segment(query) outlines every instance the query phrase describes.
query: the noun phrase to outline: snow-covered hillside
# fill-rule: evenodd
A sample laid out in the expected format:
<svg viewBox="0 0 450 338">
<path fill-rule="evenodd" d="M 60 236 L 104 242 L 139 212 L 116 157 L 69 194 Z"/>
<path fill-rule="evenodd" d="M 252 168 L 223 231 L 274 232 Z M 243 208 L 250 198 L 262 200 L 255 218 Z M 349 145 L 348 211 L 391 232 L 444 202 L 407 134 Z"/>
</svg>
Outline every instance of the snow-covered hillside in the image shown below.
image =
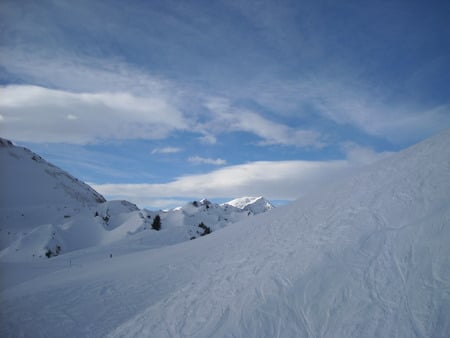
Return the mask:
<svg viewBox="0 0 450 338">
<path fill-rule="evenodd" d="M 291 204 L 231 225 L 202 238 L 156 249 L 145 249 L 145 243 L 123 242 L 73 252 L 47 260 L 13 263 L 1 260 L 0 337 L 26 336 L 117 337 L 448 337 L 450 330 L 450 178 L 450 130 L 364 169 L 355 176 L 323 187 Z"/>
<path fill-rule="evenodd" d="M 72 251 L 114 242 L 147 227 L 150 221 L 146 213 L 127 201 L 108 201 L 89 186 L 44 160 L 38 155 L 25 148 L 15 146 L 8 140 L 0 139 L 0 160 L 1 164 L 0 181 L 0 258 L 15 261 L 43 258 L 50 255 L 62 254 Z"/>
<path fill-rule="evenodd" d="M 72 205 L 77 207 L 94 205 L 106 201 L 101 195 L 84 183 L 78 180 L 62 170 L 49 163 L 36 154 L 25 148 L 14 146 L 10 141 L 0 138 L 0 158 L 1 168 L 0 174 L 1 184 L 0 205 L 2 209 L 13 208 L 18 206 L 25 207 L 41 205 Z"/>
<path fill-rule="evenodd" d="M 247 201 L 248 206 L 237 208 L 226 204 L 220 205 L 204 200 L 189 203 L 182 207 L 167 211 L 158 211 L 140 210 L 132 203 L 125 201 L 107 201 L 91 187 L 51 164 L 26 148 L 14 146 L 9 140 L 0 139 L 0 160 L 2 164 L 0 176 L 0 257 L 13 261 L 43 258 L 47 255 L 60 255 L 80 249 L 110 244 L 122 240 L 133 243 L 138 242 L 152 248 L 169 245 L 196 238 L 210 231 L 215 231 L 225 226 L 267 210 L 257 206 L 261 199 Z M 162 229 L 157 233 L 149 231 L 155 215 L 160 215 L 162 222 Z M 203 222 L 204 228 L 198 227 Z"/>
<path fill-rule="evenodd" d="M 164 211 L 147 211 L 145 212 L 153 218 L 157 215 L 161 216 L 162 229 L 171 231 L 175 233 L 177 228 L 182 231 L 183 236 L 179 238 L 179 242 L 188 239 L 194 239 L 204 234 L 204 229 L 200 228 L 198 224 L 202 223 L 213 231 L 220 229 L 228 225 L 247 218 L 270 210 L 274 208 L 272 204 L 262 197 L 253 198 L 246 197 L 236 199 L 226 203 L 220 204 L 213 203 L 206 199 L 195 201 L 188 203 L 183 206 Z"/>
</svg>

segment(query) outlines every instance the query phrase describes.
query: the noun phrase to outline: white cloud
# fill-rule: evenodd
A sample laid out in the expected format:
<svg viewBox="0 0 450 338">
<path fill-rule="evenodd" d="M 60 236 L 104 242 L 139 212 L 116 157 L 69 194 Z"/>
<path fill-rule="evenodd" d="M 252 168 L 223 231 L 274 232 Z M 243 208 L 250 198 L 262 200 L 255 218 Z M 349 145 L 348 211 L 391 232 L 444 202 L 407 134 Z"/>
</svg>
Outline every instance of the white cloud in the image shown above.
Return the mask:
<svg viewBox="0 0 450 338">
<path fill-rule="evenodd" d="M 37 50 L 32 53 L 20 46 L 13 48 L 0 47 L 0 64 L 21 79 L 24 83 L 34 84 L 38 83 L 44 87 L 60 89 L 66 91 L 80 93 L 89 93 L 101 91 L 108 92 L 127 92 L 138 96 L 149 95 L 163 97 L 169 92 L 172 98 L 176 98 L 180 91 L 168 81 L 160 77 L 150 75 L 145 71 L 116 60 L 102 59 L 83 56 L 79 57 L 73 54 L 69 55 L 53 50 L 46 52 Z"/>
<path fill-rule="evenodd" d="M 408 101 L 393 101 L 391 92 L 372 85 L 363 78 L 359 79 L 350 72 L 345 76 L 341 74 L 340 78 L 318 73 L 313 76 L 307 76 L 299 81 L 280 80 L 266 77 L 255 80 L 245 88 L 238 88 L 239 92 L 233 92 L 231 96 L 240 97 L 250 97 L 259 105 L 275 112 L 280 115 L 297 119 L 302 118 L 313 123 L 324 119 L 329 120 L 341 125 L 350 125 L 367 134 L 377 136 L 395 143 L 401 143 L 412 144 L 450 126 L 450 105 L 446 104 L 434 106 L 427 108 L 421 107 Z"/>
<path fill-rule="evenodd" d="M 409 142 L 416 142 L 450 125 L 450 105 L 442 105 L 427 109 L 411 106 L 406 102 L 394 104 L 388 100 L 387 94 L 373 88 L 368 89 L 366 83 L 355 81 L 349 84 L 344 81 L 322 78 L 303 83 L 298 87 L 305 100 L 313 105 L 323 117 L 342 125 L 349 124 L 369 134 L 384 138 L 396 143 Z"/>
<path fill-rule="evenodd" d="M 261 139 L 260 145 L 286 145 L 304 147 L 320 147 L 324 145 L 323 133 L 302 126 L 294 127 L 277 121 L 277 115 L 289 116 L 298 121 L 299 117 L 313 123 L 319 119 L 327 119 L 342 125 L 349 124 L 369 134 L 381 137 L 394 142 L 414 142 L 450 125 L 450 106 L 446 104 L 426 109 L 389 102 L 387 94 L 382 90 L 370 87 L 364 81 L 353 76 L 334 78 L 318 74 L 304 78 L 300 81 L 290 81 L 264 76 L 248 82 L 245 87 L 239 85 L 223 93 L 227 98 L 211 97 L 207 88 L 191 88 L 187 85 L 176 83 L 116 60 L 106 60 L 58 53 L 52 55 L 37 51 L 32 54 L 18 46 L 14 48 L 0 47 L 1 65 L 25 83 L 38 83 L 42 86 L 14 86 L 1 88 L 1 98 L 2 132 L 17 141 L 85 143 L 107 138 L 123 139 L 133 137 L 156 139 L 166 137 L 176 130 L 189 130 L 200 135 L 199 140 L 206 144 L 216 144 L 218 135 L 237 131 L 251 133 Z M 273 113 L 273 118 L 264 116 L 256 110 L 244 109 L 235 103 L 242 98 L 250 98 Z M 61 124 L 59 118 L 63 113 L 70 121 L 72 115 L 78 117 L 69 127 Z M 165 117 L 167 121 L 155 123 L 158 118 Z M 11 88 L 15 88 L 15 95 L 11 95 Z"/>
<path fill-rule="evenodd" d="M 177 67 L 155 69 L 152 61 L 144 69 L 131 66 L 117 58 L 87 57 L 83 50 L 73 52 L 73 46 L 67 49 L 64 26 L 51 24 L 37 25 L 32 16 L 13 21 L 8 30 L 13 38 L 7 40 L 0 49 L 0 64 L 14 80 L 22 83 L 35 84 L 74 93 L 127 93 L 135 97 L 148 97 L 155 98 L 180 111 L 194 111 L 201 106 L 198 102 L 215 93 L 228 97 L 232 103 L 244 100 L 255 102 L 274 115 L 291 115 L 298 119 L 299 115 L 313 123 L 322 119 L 327 119 L 343 125 L 349 124 L 367 133 L 392 140 L 417 139 L 450 125 L 450 106 L 446 105 L 425 108 L 405 105 L 406 100 L 390 89 L 400 86 L 403 92 L 411 86 L 405 78 L 393 81 L 394 85 L 380 86 L 369 81 L 366 70 L 367 64 L 356 58 L 353 66 L 345 66 L 341 59 L 333 60 L 323 54 L 321 31 L 299 29 L 295 10 L 264 4 L 267 10 L 255 9 L 253 5 L 248 6 L 245 2 L 237 2 L 229 5 L 264 33 L 264 41 L 283 48 L 276 48 L 261 59 L 258 54 L 267 49 L 265 43 L 255 45 L 256 49 L 236 48 L 240 51 L 248 50 L 245 58 L 239 53 L 234 61 L 224 62 L 219 66 L 204 54 L 191 51 L 183 64 L 191 64 L 198 69 L 197 87 L 189 76 L 184 76 L 185 84 L 175 83 L 156 75 L 152 72 L 174 74 Z M 276 121 L 276 117 L 263 117 L 256 109 L 252 111 L 240 109 L 225 102 L 222 108 L 227 116 L 216 116 L 215 112 L 221 107 L 211 107 L 211 115 L 201 128 L 190 115 L 191 130 L 200 133 L 202 142 L 215 144 L 220 133 L 236 131 L 251 133 L 261 138 L 261 144 L 281 144 L 301 146 L 319 146 L 324 142 L 319 132 L 303 127 L 293 127 Z M 152 18 L 145 23 L 148 27 L 161 24 L 170 18 L 168 26 L 199 38 L 199 43 L 208 49 L 210 43 L 224 27 L 220 25 L 213 27 L 216 34 L 206 35 L 188 20 L 177 20 L 184 15 L 197 12 L 197 6 L 183 6 L 183 13 L 179 13 L 180 8 L 170 8 L 178 15 L 172 16 L 158 10 L 147 9 Z M 168 32 L 169 39 L 161 40 L 159 36 L 146 36 L 146 46 L 161 46 L 160 60 L 174 60 L 186 46 L 183 34 L 172 35 Z M 318 66 L 293 76 L 281 76 L 294 64 L 298 64 L 300 59 Z M 92 29 L 91 33 L 109 31 L 112 26 L 105 27 L 93 20 L 85 28 Z M 44 45 L 34 48 L 34 38 L 36 30 L 49 37 Z M 124 20 L 115 9 L 103 8 L 113 20 Z M 313 20 L 307 20 L 307 27 L 322 22 L 313 12 Z M 279 63 L 280 55 L 296 55 L 285 62 Z M 142 47 L 142 40 L 136 37 L 134 47 Z M 26 8 L 19 7 L 13 15 L 21 15 Z M 100 46 L 90 54 L 103 55 Z M 214 125 L 216 121 L 231 124 L 220 127 Z M 81 16 L 85 19 L 93 13 L 83 11 Z M 246 39 L 237 37 L 236 42 L 240 41 L 245 48 Z M 144 48 L 141 52 L 145 54 L 155 48 Z M 427 77 L 422 74 L 411 74 L 411 80 L 418 76 Z M 77 5 L 70 10 L 81 10 Z M 176 77 L 182 80 L 184 72 Z M 145 34 L 145 29 L 137 34 Z M 298 53 L 290 53 L 298 48 Z M 291 81 L 293 77 L 301 80 Z M 313 37 L 307 35 L 314 32 Z"/>
<path fill-rule="evenodd" d="M 170 154 L 177 153 L 183 150 L 181 148 L 173 147 L 164 147 L 162 148 L 156 148 L 151 151 L 152 154 Z"/>
<path fill-rule="evenodd" d="M 18 116 L 15 120 L 4 126 L 9 137 L 18 141 L 86 143 L 108 138 L 117 139 L 136 138 L 160 139 L 166 137 L 176 130 L 189 130 L 200 135 L 198 139 L 203 143 L 211 145 L 217 144 L 217 135 L 237 131 L 251 133 L 261 138 L 261 145 L 274 144 L 321 147 L 322 143 L 318 132 L 290 127 L 270 120 L 253 111 L 235 108 L 229 99 L 210 98 L 205 87 L 200 90 L 187 87 L 147 73 L 122 62 L 60 54 L 54 56 L 37 53 L 30 55 L 19 48 L 15 49 L 0 48 L 2 55 L 1 64 L 26 82 L 43 84 L 43 86 L 9 86 L 0 88 L 2 97 L 0 108 L 5 117 Z M 61 123 L 59 118 L 63 114 L 74 123 L 69 126 Z M 206 111 L 199 120 L 197 111 L 206 107 Z M 41 125 L 34 123 L 38 120 L 46 122 Z M 202 107 L 201 101 L 207 104 Z"/>
<path fill-rule="evenodd" d="M 181 199 L 160 199 L 156 198 L 156 199 L 147 198 L 147 199 L 140 200 L 136 203 L 141 206 L 151 206 L 153 210 L 157 209 L 155 210 L 163 209 L 161 210 L 169 209 L 181 206 L 185 204 L 187 200 Z"/>
<path fill-rule="evenodd" d="M 26 85 L 0 86 L 0 108 L 3 118 L 4 136 L 18 141 L 41 142 L 62 142 L 79 144 L 92 143 L 100 140 L 140 138 L 145 139 L 163 139 L 178 130 L 188 130 L 202 135 L 199 140 L 207 144 L 216 144 L 216 134 L 238 131 L 251 133 L 261 138 L 261 145 L 273 144 L 320 147 L 322 143 L 318 132 L 293 128 L 269 120 L 254 112 L 232 107 L 228 100 L 210 100 L 207 105 L 209 112 L 208 117 L 204 123 L 197 122 L 195 116 L 188 116 L 177 107 L 179 103 L 168 100 L 165 95 L 151 95 L 141 96 L 122 91 L 83 93 Z"/>
<path fill-rule="evenodd" d="M 263 195 L 269 199 L 280 200 L 294 199 L 307 192 L 316 189 L 319 184 L 323 184 L 344 174 L 350 167 L 347 161 L 318 162 L 298 161 L 289 161 L 275 162 L 263 161 L 225 167 L 205 174 L 185 176 L 178 178 L 172 182 L 160 184 L 93 184 L 94 188 L 109 198 L 114 199 L 127 199 L 142 206 L 149 206 L 141 203 L 150 199 L 179 198 L 197 198 L 201 197 L 216 198 L 232 198 L 247 195 Z"/>
<path fill-rule="evenodd" d="M 207 133 L 203 132 L 204 134 L 204 135 L 198 138 L 203 144 L 212 145 L 216 144 L 217 143 L 217 139 L 214 135 Z"/>
<path fill-rule="evenodd" d="M 319 147 L 323 145 L 320 140 L 320 134 L 314 131 L 297 129 L 268 120 L 253 112 L 245 111 L 241 111 L 232 116 L 233 121 L 232 126 L 239 130 L 250 132 L 255 134 L 263 139 L 262 144 L 276 144 L 300 146 L 312 146 Z"/>
<path fill-rule="evenodd" d="M 213 113 L 213 119 L 207 123 L 207 129 L 219 132 L 225 132 L 242 131 L 251 133 L 261 138 L 260 145 L 274 145 L 272 144 L 299 146 L 304 147 L 321 147 L 324 145 L 321 139 L 320 133 L 312 130 L 295 128 L 272 121 L 252 111 L 240 108 L 233 107 L 229 100 L 222 98 L 209 98 L 205 105 Z"/>
<path fill-rule="evenodd" d="M 389 156 L 393 154 L 393 152 L 383 152 L 379 153 L 374 151 L 373 149 L 361 146 L 352 142 L 346 142 L 340 145 L 346 154 L 346 157 L 350 164 L 355 165 L 366 165 L 377 161 Z"/>
<path fill-rule="evenodd" d="M 203 174 L 182 176 L 168 183 L 152 184 L 91 184 L 94 188 L 110 199 L 127 199 L 143 207 L 157 208 L 161 207 L 167 208 L 175 206 L 169 203 L 164 204 L 164 200 L 175 198 L 180 201 L 188 199 L 196 199 L 204 197 L 229 199 L 249 195 L 258 196 L 262 195 L 272 200 L 292 200 L 318 189 L 353 172 L 359 168 L 382 159 L 392 154 L 388 152 L 378 153 L 372 150 L 353 143 L 346 143 L 341 145 L 347 155 L 347 159 L 331 161 L 260 161 L 237 165 L 228 166 Z M 154 200 L 160 201 L 159 205 L 152 204 Z"/>
<path fill-rule="evenodd" d="M 104 139 L 127 139 L 131 138 L 152 139 L 160 139 L 165 137 L 175 130 L 183 130 L 188 128 L 188 122 L 180 111 L 162 98 L 154 97 L 140 97 L 124 92 L 82 93 L 77 93 L 34 86 L 8 86 L 0 88 L 0 108 L 5 120 L 3 124 L 3 135 L 18 141 L 43 142 L 65 142 L 79 144 L 83 144 Z"/>
<path fill-rule="evenodd" d="M 188 157 L 188 161 L 195 164 L 208 164 L 221 166 L 219 165 L 224 165 L 228 162 L 226 160 L 218 158 L 217 159 L 209 158 L 205 158 L 198 156 Z"/>
</svg>

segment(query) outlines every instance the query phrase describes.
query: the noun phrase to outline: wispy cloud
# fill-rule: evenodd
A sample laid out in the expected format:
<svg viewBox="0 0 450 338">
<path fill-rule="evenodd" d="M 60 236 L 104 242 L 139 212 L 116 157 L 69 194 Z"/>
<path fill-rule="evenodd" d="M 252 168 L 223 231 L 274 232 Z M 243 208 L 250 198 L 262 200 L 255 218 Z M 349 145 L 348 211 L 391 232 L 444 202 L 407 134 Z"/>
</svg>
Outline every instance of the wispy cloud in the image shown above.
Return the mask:
<svg viewBox="0 0 450 338">
<path fill-rule="evenodd" d="M 220 166 L 220 165 L 224 165 L 228 162 L 226 160 L 219 158 L 215 159 L 211 158 L 206 158 L 198 156 L 193 156 L 188 158 L 188 161 L 195 164 L 208 164 Z"/>
<path fill-rule="evenodd" d="M 202 132 L 203 135 L 198 138 L 201 143 L 208 145 L 213 145 L 217 143 L 217 137 L 215 136 L 210 133 L 206 132 L 203 129 Z"/>
<path fill-rule="evenodd" d="M 309 101 L 317 110 L 320 115 L 339 124 L 349 124 L 366 133 L 384 138 L 394 142 L 415 142 L 436 132 L 450 125 L 450 104 L 439 105 L 430 107 L 424 105 L 418 106 L 408 102 L 390 102 L 389 96 L 386 92 L 368 88 L 368 84 L 361 81 L 357 82 L 350 86 L 335 79 L 323 79 L 312 81 L 304 90 L 305 100 Z"/>
<path fill-rule="evenodd" d="M 151 154 L 172 154 L 177 153 L 182 151 L 182 149 L 181 148 L 173 147 L 164 147 L 160 148 L 154 148 L 151 152 Z"/>
<path fill-rule="evenodd" d="M 447 103 L 434 106 L 418 106 L 407 103 L 392 102 L 388 93 L 378 88 L 374 90 L 368 81 L 349 74 L 345 76 L 334 76 L 318 73 L 313 76 L 305 76 L 300 80 L 289 80 L 266 75 L 224 92 L 222 96 L 211 96 L 208 86 L 194 87 L 151 74 L 147 71 L 120 61 L 60 53 L 53 56 L 39 51 L 30 55 L 22 47 L 12 48 L 0 47 L 1 65 L 24 82 L 38 85 L 1 87 L 2 130 L 9 132 L 9 137 L 19 140 L 41 142 L 57 142 L 62 139 L 57 135 L 59 126 L 66 133 L 65 142 L 86 143 L 109 137 L 123 139 L 135 135 L 140 138 L 156 139 L 168 137 L 176 130 L 189 130 L 197 134 L 201 143 L 215 145 L 221 134 L 239 131 L 254 135 L 260 139 L 259 145 L 282 145 L 320 148 L 326 144 L 326 135 L 331 131 L 320 128 L 320 120 L 329 120 L 342 125 L 350 125 L 365 133 L 387 139 L 394 142 L 416 141 L 450 125 L 450 107 Z M 248 109 L 238 103 L 243 98 L 248 98 L 272 113 L 263 115 L 258 109 Z M 35 122 L 29 123 L 30 117 L 44 114 L 47 125 L 37 129 Z M 64 114 L 72 123 L 69 128 L 59 125 L 58 119 L 49 117 Z M 298 122 L 296 127 L 281 123 L 279 115 L 293 117 Z M 98 130 L 92 127 L 93 117 L 84 117 L 97 113 L 103 121 L 98 121 Z M 109 127 L 115 120 L 125 128 Z M 152 122 L 163 116 L 168 120 L 157 124 Z M 302 127 L 302 119 L 309 124 Z M 13 120 L 12 114 L 19 116 Z"/>
<path fill-rule="evenodd" d="M 110 92 L 126 92 L 139 96 L 146 95 L 166 97 L 168 91 L 174 100 L 179 93 L 176 87 L 164 78 L 149 74 L 148 70 L 144 70 L 132 65 L 115 59 L 101 58 L 64 52 L 57 50 L 49 51 L 38 49 L 34 53 L 30 53 L 27 49 L 19 45 L 12 47 L 0 47 L 0 64 L 23 83 L 77 93 Z"/>
<path fill-rule="evenodd" d="M 150 199 L 146 199 L 139 202 L 140 207 L 151 206 L 151 209 L 156 210 L 163 210 L 181 206 L 187 203 L 185 199 L 167 198 L 158 198 Z"/>
<path fill-rule="evenodd" d="M 351 126 L 362 133 L 384 139 L 397 144 L 407 143 L 411 144 L 450 126 L 450 104 L 419 104 L 412 99 L 407 101 L 393 100 L 392 94 L 378 87 L 373 87 L 371 83 L 350 73 L 345 75 L 335 76 L 318 72 L 313 76 L 306 76 L 300 80 L 286 80 L 286 81 L 263 79 L 244 89 L 242 94 L 252 98 L 260 105 L 277 112 L 282 116 L 289 116 L 296 119 L 303 119 L 313 124 L 321 134 L 315 131 L 310 139 L 326 143 L 326 135 L 334 131 L 320 128 L 321 121 L 331 121 L 342 126 Z M 302 139 L 280 128 L 276 128 L 271 131 L 274 135 L 289 135 L 289 140 Z M 223 103 L 217 107 L 223 107 Z M 344 140 L 346 135 L 341 136 Z"/>
<path fill-rule="evenodd" d="M 214 130 L 219 133 L 224 132 L 242 131 L 251 133 L 257 136 L 261 139 L 260 145 L 287 145 L 303 147 L 321 147 L 324 145 L 319 132 L 307 129 L 295 128 L 270 120 L 255 112 L 234 105 L 228 99 L 220 98 L 209 98 L 205 105 L 213 113 L 213 119 L 207 123 L 208 130 Z"/>
<path fill-rule="evenodd" d="M 79 118 L 75 115 L 69 114 L 65 117 L 69 120 L 76 120 Z"/>
<path fill-rule="evenodd" d="M 94 188 L 111 199 L 127 199 L 142 206 L 152 207 L 151 200 L 165 198 L 197 198 L 201 197 L 216 198 L 232 198 L 247 195 L 263 195 L 271 199 L 286 200 L 292 200 L 313 189 L 319 184 L 335 178 L 344 173 L 350 167 L 347 161 L 318 162 L 296 161 L 271 162 L 262 161 L 226 167 L 205 174 L 184 176 L 166 184 L 103 184 L 99 185 L 93 184 Z"/>
<path fill-rule="evenodd" d="M 448 60 L 445 49 L 449 28 L 442 5 L 430 6 L 397 2 L 380 21 L 379 4 L 336 6 L 325 3 L 291 3 L 285 6 L 272 2 L 216 2 L 206 9 L 198 2 L 132 6 L 115 1 L 114 5 L 103 3 L 56 2 L 37 5 L 32 3 L 20 4 L 16 1 L 4 1 L 0 17 L 5 23 L 0 54 L 3 82 L 23 83 L 73 93 L 115 93 L 154 100 L 183 113 L 191 131 L 205 144 L 218 144 L 220 134 L 236 131 L 252 134 L 260 139 L 260 145 L 284 145 L 302 147 L 322 147 L 332 127 L 320 125 L 323 121 L 352 126 L 362 132 L 390 140 L 417 139 L 450 125 L 448 97 Z M 201 105 L 212 96 L 220 96 L 229 101 L 223 112 L 213 104 Z M 78 129 L 72 124 L 70 141 L 85 142 L 95 137 L 74 136 Z M 294 117 L 297 123 L 293 126 L 278 119 L 280 115 Z M 262 108 L 251 109 L 239 104 L 243 101 L 252 101 Z M 41 106 L 26 108 L 34 114 L 40 113 Z M 98 19 L 99 14 L 108 18 L 108 26 Z M 413 99 L 419 96 L 430 103 L 423 104 Z M 136 124 L 130 129 L 138 130 L 138 135 L 144 134 Z M 77 123 L 83 123 L 82 116 L 70 113 L 78 118 Z M 199 120 L 196 112 L 206 110 Z M 419 48 L 427 53 L 413 53 Z M 353 20 L 340 21 L 343 16 Z M 25 124 L 22 129 L 31 127 Z"/>
<path fill-rule="evenodd" d="M 167 183 L 151 184 L 91 184 L 95 189 L 111 199 L 127 199 L 141 206 L 153 208 L 158 207 L 173 207 L 170 203 L 164 205 L 163 200 L 175 198 L 180 201 L 204 197 L 226 199 L 248 195 L 263 196 L 273 200 L 292 200 L 318 189 L 353 172 L 361 167 L 378 161 L 391 155 L 391 152 L 377 152 L 370 148 L 351 143 L 343 143 L 341 146 L 346 155 L 346 159 L 330 161 L 257 161 L 244 164 L 227 166 L 204 174 L 181 176 Z M 152 204 L 155 199 L 159 201 L 158 206 Z"/>
<path fill-rule="evenodd" d="M 322 143 L 320 135 L 317 131 L 290 127 L 266 118 L 256 111 L 249 111 L 233 104 L 233 98 L 212 98 L 206 88 L 190 88 L 147 73 L 122 62 L 60 55 L 49 57 L 35 53 L 32 58 L 21 50 L 2 49 L 5 53 L 1 63 L 29 83 L 42 83 L 47 87 L 32 85 L 19 85 L 0 87 L 1 94 L 0 107 L 5 118 L 4 130 L 8 132 L 7 137 L 22 141 L 88 143 L 108 138 L 117 139 L 136 138 L 159 139 L 167 137 L 177 130 L 188 130 L 198 134 L 199 142 L 215 145 L 220 134 L 238 131 L 252 134 L 261 139 L 260 145 L 273 144 L 320 147 Z M 60 123 L 60 118 L 63 114 L 71 122 L 78 122 L 69 124 Z M 39 114 L 41 123 L 38 129 L 34 120 Z M 197 110 L 204 110 L 200 119 Z M 20 117 L 14 120 L 13 115 Z"/>
<path fill-rule="evenodd" d="M 369 164 L 377 161 L 387 157 L 393 154 L 395 152 L 387 152 L 389 151 L 381 152 L 377 152 L 370 148 L 362 146 L 352 142 L 345 142 L 341 144 L 341 149 L 345 152 L 348 163 L 353 166 L 357 166 Z"/>
</svg>

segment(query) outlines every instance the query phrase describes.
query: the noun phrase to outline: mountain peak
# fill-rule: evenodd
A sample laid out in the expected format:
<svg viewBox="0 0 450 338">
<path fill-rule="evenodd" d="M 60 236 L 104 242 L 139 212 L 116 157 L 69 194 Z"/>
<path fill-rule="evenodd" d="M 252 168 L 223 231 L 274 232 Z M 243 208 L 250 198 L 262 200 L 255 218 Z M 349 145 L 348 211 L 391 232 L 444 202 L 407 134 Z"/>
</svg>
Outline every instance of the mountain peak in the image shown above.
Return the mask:
<svg viewBox="0 0 450 338">
<path fill-rule="evenodd" d="M 246 197 L 237 198 L 225 203 L 224 203 L 240 209 L 250 211 L 254 214 L 264 212 L 270 210 L 274 208 L 273 204 L 263 197 L 262 196 L 254 197 L 244 196 Z"/>
</svg>

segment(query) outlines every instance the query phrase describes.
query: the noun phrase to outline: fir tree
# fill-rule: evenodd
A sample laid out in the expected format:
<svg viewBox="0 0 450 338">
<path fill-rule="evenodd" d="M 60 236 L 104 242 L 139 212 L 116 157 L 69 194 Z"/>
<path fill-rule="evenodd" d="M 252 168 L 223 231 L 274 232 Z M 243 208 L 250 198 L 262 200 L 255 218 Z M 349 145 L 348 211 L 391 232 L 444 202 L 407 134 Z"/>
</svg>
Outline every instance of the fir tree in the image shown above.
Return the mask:
<svg viewBox="0 0 450 338">
<path fill-rule="evenodd" d="M 152 228 L 153 229 L 159 231 L 161 228 L 161 220 L 159 215 L 156 215 L 151 226 Z"/>
</svg>

